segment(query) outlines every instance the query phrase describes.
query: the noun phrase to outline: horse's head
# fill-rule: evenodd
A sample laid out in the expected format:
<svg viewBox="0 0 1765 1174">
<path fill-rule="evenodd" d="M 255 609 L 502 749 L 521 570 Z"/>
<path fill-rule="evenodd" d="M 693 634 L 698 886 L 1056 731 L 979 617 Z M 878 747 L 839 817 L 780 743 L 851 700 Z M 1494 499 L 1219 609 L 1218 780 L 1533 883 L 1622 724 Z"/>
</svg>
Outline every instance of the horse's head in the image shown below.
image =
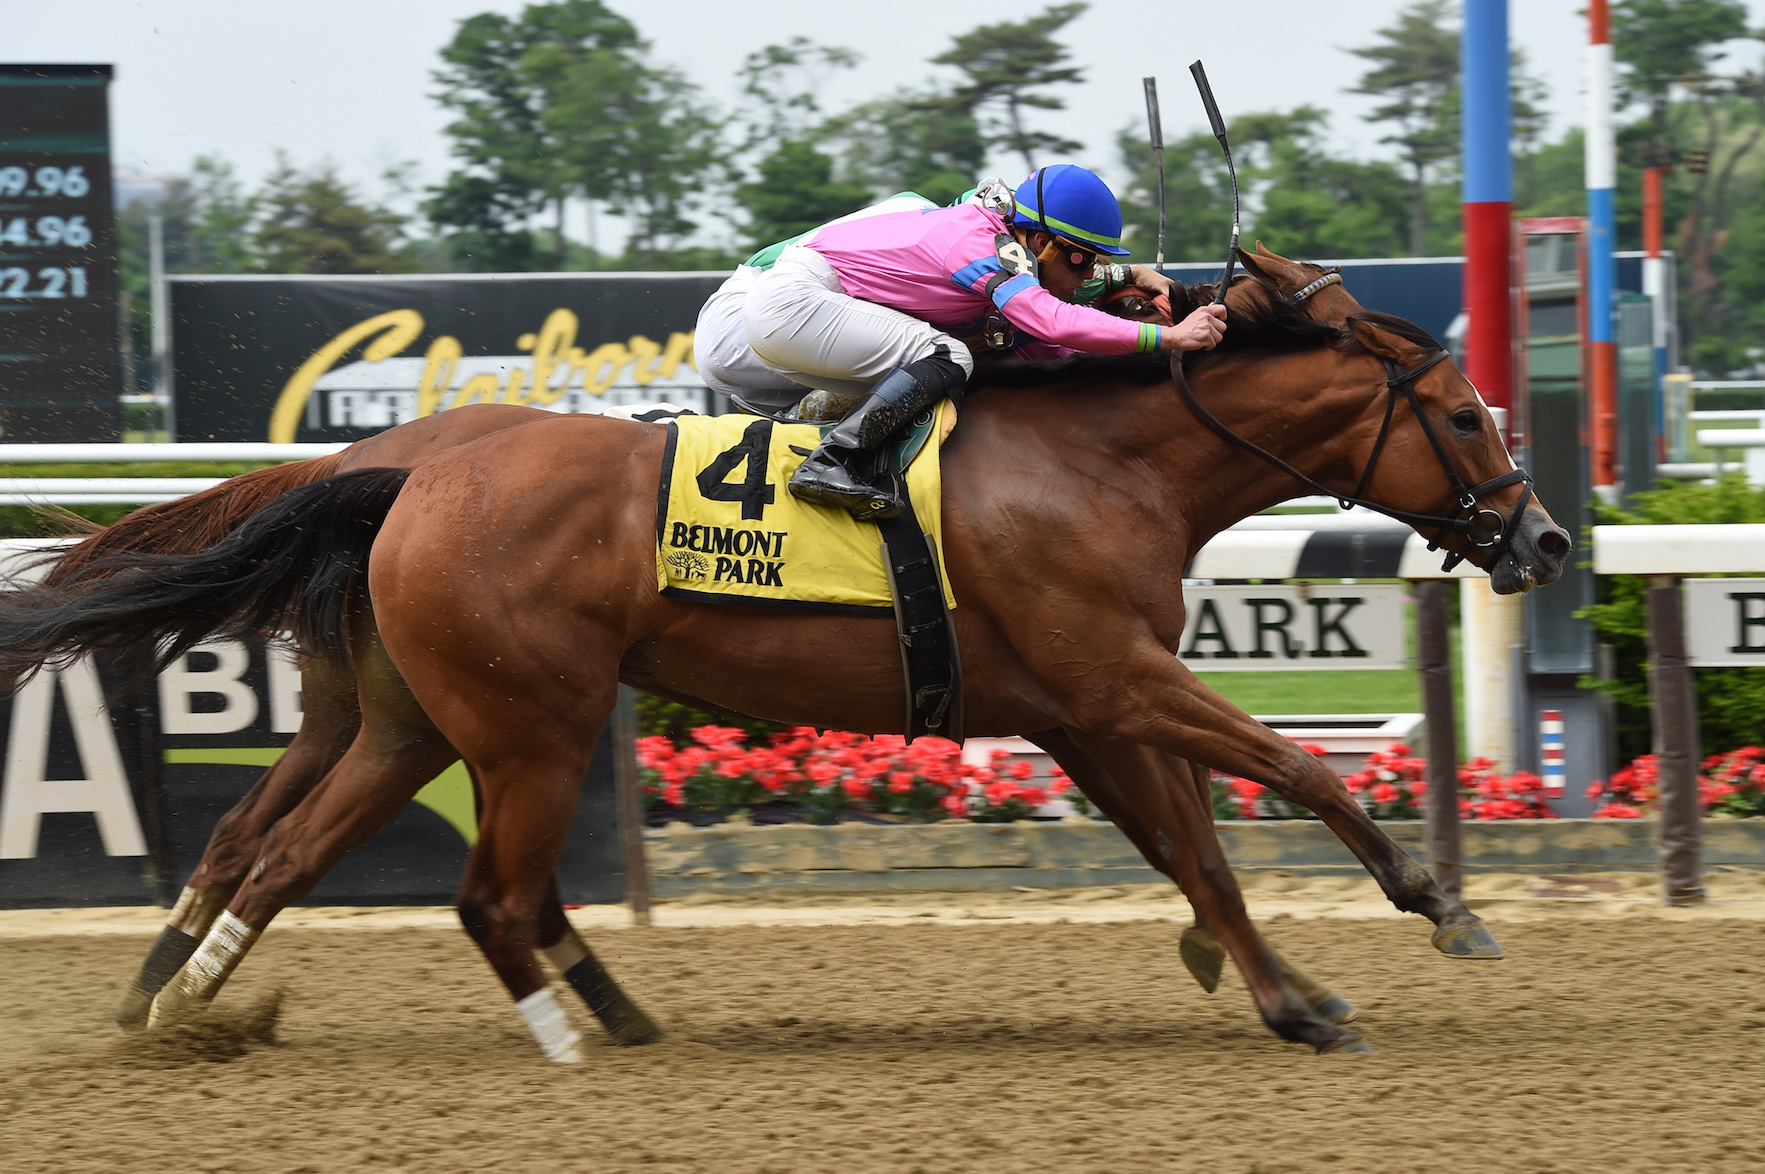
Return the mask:
<svg viewBox="0 0 1765 1174">
<path fill-rule="evenodd" d="M 1261 279 L 1290 300 L 1298 298 L 1310 316 L 1324 322 L 1343 323 L 1350 314 L 1364 309 L 1340 281 L 1340 268 L 1328 268 L 1314 263 L 1294 261 L 1267 250 L 1259 239 L 1255 244 L 1255 255 L 1239 250 L 1239 262 L 1246 272 Z"/>
<path fill-rule="evenodd" d="M 1379 407 L 1362 419 L 1365 449 L 1361 468 L 1372 462 L 1364 498 L 1396 511 L 1436 518 L 1463 518 L 1469 526 L 1440 536 L 1440 545 L 1488 571 L 1493 591 L 1507 595 L 1556 581 L 1574 544 L 1530 493 L 1530 482 L 1521 480 L 1488 408 L 1473 385 L 1424 333 L 1401 319 L 1363 310 L 1348 316 L 1346 324 L 1361 348 L 1383 362 L 1381 374 L 1391 377 L 1390 395 L 1375 397 Z M 1433 540 L 1442 527 L 1412 520 L 1417 530 Z M 1406 382 L 1399 373 L 1418 372 Z"/>
</svg>

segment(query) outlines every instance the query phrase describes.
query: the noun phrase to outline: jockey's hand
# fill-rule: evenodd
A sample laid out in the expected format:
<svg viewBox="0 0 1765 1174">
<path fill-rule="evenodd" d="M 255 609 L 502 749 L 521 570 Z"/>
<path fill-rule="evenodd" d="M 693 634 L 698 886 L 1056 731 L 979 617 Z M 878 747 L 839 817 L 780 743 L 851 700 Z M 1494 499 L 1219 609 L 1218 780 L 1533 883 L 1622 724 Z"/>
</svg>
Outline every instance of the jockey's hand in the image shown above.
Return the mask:
<svg viewBox="0 0 1765 1174">
<path fill-rule="evenodd" d="M 1211 349 L 1222 339 L 1226 329 L 1226 307 L 1209 303 L 1197 309 L 1174 327 L 1166 327 L 1161 330 L 1160 349 L 1185 351 Z"/>
<path fill-rule="evenodd" d="M 1174 294 L 1177 283 L 1154 268 L 1146 265 L 1132 265 L 1131 270 L 1133 286 L 1154 296 L 1162 294 L 1169 296 Z"/>
</svg>

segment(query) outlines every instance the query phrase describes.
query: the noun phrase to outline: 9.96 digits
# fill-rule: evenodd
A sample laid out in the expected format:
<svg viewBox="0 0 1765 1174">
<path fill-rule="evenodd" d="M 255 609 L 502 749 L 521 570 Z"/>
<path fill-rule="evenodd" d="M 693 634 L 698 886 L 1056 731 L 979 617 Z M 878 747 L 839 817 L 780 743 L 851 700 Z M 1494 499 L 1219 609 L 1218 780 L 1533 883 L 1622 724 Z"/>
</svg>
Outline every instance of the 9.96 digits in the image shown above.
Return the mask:
<svg viewBox="0 0 1765 1174">
<path fill-rule="evenodd" d="M 90 191 L 90 182 L 83 172 L 83 166 L 62 167 L 47 165 L 36 168 L 34 172 L 22 166 L 13 165 L 0 167 L 0 197 L 55 197 L 82 198 Z"/>
</svg>

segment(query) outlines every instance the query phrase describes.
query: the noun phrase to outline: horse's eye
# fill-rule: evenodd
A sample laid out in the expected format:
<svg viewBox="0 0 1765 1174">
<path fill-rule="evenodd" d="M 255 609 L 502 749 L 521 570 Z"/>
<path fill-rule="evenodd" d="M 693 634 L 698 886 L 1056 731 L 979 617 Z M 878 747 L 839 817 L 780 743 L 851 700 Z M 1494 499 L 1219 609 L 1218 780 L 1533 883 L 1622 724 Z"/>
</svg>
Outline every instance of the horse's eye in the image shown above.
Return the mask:
<svg viewBox="0 0 1765 1174">
<path fill-rule="evenodd" d="M 1468 434 L 1476 431 L 1480 428 L 1481 420 L 1479 414 L 1471 409 L 1465 409 L 1451 416 L 1451 422 L 1455 429 Z"/>
</svg>

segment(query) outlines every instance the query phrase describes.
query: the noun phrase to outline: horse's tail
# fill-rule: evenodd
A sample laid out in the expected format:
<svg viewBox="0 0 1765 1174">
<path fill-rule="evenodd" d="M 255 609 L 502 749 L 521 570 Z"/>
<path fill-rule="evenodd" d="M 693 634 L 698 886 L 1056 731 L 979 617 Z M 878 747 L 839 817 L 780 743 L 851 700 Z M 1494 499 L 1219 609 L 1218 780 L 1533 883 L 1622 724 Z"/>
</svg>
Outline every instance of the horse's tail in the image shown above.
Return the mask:
<svg viewBox="0 0 1765 1174">
<path fill-rule="evenodd" d="M 288 491 L 334 475 L 343 459 L 342 453 L 250 471 L 192 495 L 138 509 L 109 527 L 97 528 L 87 522 L 88 535 L 77 544 L 57 553 L 45 566 L 45 585 L 69 587 L 130 564 L 116 556 L 190 555 L 218 543 L 245 520 Z M 61 519 L 77 527 L 85 520 L 69 514 Z"/>
<path fill-rule="evenodd" d="M 365 570 L 374 539 L 410 473 L 402 468 L 367 468 L 336 475 L 281 493 L 214 542 L 193 551 L 164 554 L 147 541 L 87 557 L 76 572 L 0 595 L 0 685 L 19 679 L 42 664 L 96 652 L 119 653 L 120 667 L 134 678 L 162 669 L 207 637 L 289 631 L 304 650 L 339 657 L 345 649 L 345 613 L 351 591 Z"/>
</svg>

